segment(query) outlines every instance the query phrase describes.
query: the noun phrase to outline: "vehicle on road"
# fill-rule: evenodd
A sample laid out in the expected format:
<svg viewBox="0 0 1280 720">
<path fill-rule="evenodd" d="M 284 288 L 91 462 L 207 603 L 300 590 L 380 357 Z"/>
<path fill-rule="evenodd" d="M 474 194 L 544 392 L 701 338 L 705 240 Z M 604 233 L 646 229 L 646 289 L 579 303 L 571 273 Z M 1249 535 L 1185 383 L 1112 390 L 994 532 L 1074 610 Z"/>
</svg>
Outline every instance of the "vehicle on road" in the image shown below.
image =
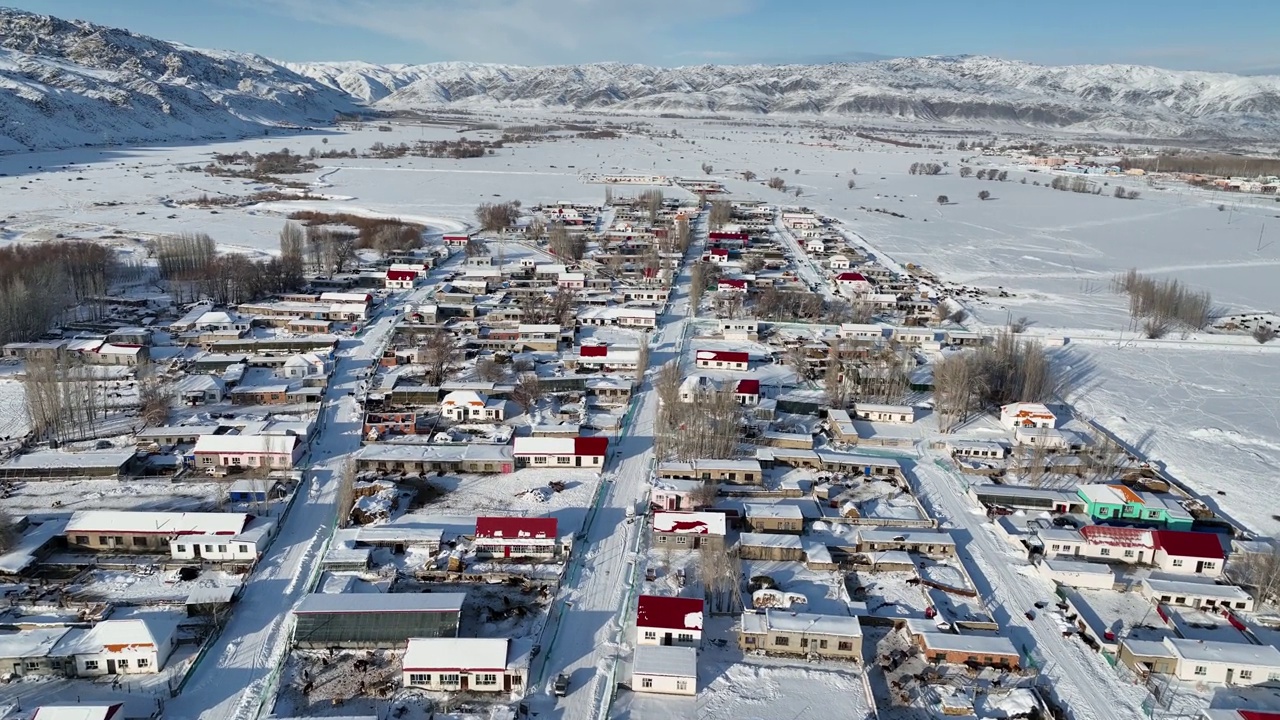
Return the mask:
<svg viewBox="0 0 1280 720">
<path fill-rule="evenodd" d="M 564 697 L 567 693 L 569 685 L 569 679 L 568 675 L 561 673 L 555 679 L 553 685 L 553 692 L 556 697 Z"/>
</svg>

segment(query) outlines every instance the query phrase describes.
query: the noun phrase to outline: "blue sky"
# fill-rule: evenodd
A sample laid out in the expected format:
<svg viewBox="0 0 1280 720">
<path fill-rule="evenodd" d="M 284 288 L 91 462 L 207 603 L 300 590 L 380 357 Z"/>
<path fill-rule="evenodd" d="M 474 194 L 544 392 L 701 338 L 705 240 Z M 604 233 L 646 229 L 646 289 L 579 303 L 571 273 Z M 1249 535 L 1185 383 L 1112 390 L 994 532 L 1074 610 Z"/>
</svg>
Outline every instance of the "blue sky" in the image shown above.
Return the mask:
<svg viewBox="0 0 1280 720">
<path fill-rule="evenodd" d="M 1116 62 L 1223 71 L 1280 70 L 1280 3 L 1264 0 L 1213 3 L 1202 0 L 983 0 L 979 3 L 944 0 L 489 0 L 6 0 L 20 9 L 98 22 L 196 46 L 254 52 L 285 60 L 362 60 L 379 63 L 417 63 L 452 60 L 538 64 L 614 61 L 660 64 L 816 62 L 863 58 L 868 55 L 982 54 L 1048 64 Z"/>
</svg>

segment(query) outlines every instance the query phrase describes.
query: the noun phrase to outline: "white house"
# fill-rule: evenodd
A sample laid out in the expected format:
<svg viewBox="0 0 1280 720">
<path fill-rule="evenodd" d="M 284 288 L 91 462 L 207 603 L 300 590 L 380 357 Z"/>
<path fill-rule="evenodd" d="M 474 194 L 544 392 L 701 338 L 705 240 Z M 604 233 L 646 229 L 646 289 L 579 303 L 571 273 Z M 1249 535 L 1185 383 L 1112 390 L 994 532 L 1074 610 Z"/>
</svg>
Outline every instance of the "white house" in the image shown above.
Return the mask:
<svg viewBox="0 0 1280 720">
<path fill-rule="evenodd" d="M 915 422 L 916 411 L 913 406 L 885 404 L 862 403 L 858 402 L 854 409 L 854 415 L 856 419 L 865 421 L 901 424 L 910 424 Z"/>
<path fill-rule="evenodd" d="M 635 650 L 632 671 L 632 691 L 640 693 L 655 693 L 694 696 L 697 691 L 697 650 L 692 647 L 638 645 Z"/>
<path fill-rule="evenodd" d="M 254 518 L 240 532 L 233 535 L 219 534 L 188 534 L 170 539 L 169 544 L 171 557 L 182 560 L 202 560 L 212 562 L 228 562 L 251 563 L 257 560 L 266 548 L 274 534 L 276 527 L 273 521 L 263 518 Z"/>
<path fill-rule="evenodd" d="M 572 437 L 568 438 L 548 437 L 516 437 L 514 444 L 514 456 L 519 466 L 529 467 L 588 468 L 599 469 L 603 467 L 609 440 L 605 437 Z"/>
<path fill-rule="evenodd" d="M 749 367 L 749 356 L 748 352 L 733 351 L 699 350 L 695 353 L 695 366 L 702 369 L 714 369 L 738 371 L 747 371 Z"/>
<path fill-rule="evenodd" d="M 644 595 L 640 595 L 637 601 L 636 621 L 637 645 L 680 645 L 694 647 L 700 645 L 703 626 L 703 600 L 696 598 Z"/>
<path fill-rule="evenodd" d="M 546 559 L 554 557 L 557 553 L 559 542 L 557 535 L 557 520 L 553 517 L 504 517 L 489 516 L 475 518 L 474 550 L 477 556 L 482 558 L 523 559 Z"/>
<path fill-rule="evenodd" d="M 719 388 L 713 379 L 705 375 L 695 373 L 687 376 L 682 382 L 678 389 L 680 403 L 692 403 L 705 394 L 716 392 Z"/>
<path fill-rule="evenodd" d="M 286 359 L 277 374 L 283 378 L 303 380 L 328 377 L 329 365 L 327 360 L 317 353 L 311 352 L 294 355 Z"/>
<path fill-rule="evenodd" d="M 1087 589 L 1109 590 L 1113 588 L 1115 583 L 1115 574 L 1107 565 L 1063 559 L 1055 556 L 1045 558 L 1035 566 L 1041 575 L 1053 582 L 1068 587 Z"/>
<path fill-rule="evenodd" d="M 559 275 L 557 279 L 557 283 L 558 287 L 568 289 L 581 289 L 585 287 L 586 278 L 584 273 L 576 272 L 566 272 Z"/>
<path fill-rule="evenodd" d="M 1225 568 L 1225 553 L 1218 535 L 1213 533 L 1188 531 L 1158 530 L 1153 533 L 1155 550 L 1153 559 L 1155 565 L 1165 572 L 1187 575 L 1199 575 L 1211 578 L 1221 576 Z"/>
<path fill-rule="evenodd" d="M 67 653 L 74 657 L 75 675 L 82 677 L 155 673 L 160 672 L 176 644 L 177 623 L 159 619 L 137 619 L 103 620 L 74 640 Z"/>
<path fill-rule="evenodd" d="M 394 269 L 389 269 L 386 273 L 384 281 L 384 287 L 389 290 L 405 290 L 412 289 L 415 285 L 418 278 L 418 274 L 412 270 Z"/>
<path fill-rule="evenodd" d="M 1232 585 L 1221 585 L 1209 579 L 1160 575 L 1153 575 L 1143 579 L 1141 586 L 1141 593 L 1154 602 L 1210 610 L 1228 610 L 1240 612 L 1248 612 L 1254 609 L 1254 599 L 1252 595 L 1239 587 Z"/>
<path fill-rule="evenodd" d="M 475 421 L 488 421 L 497 422 L 505 419 L 506 401 L 502 399 L 490 398 L 483 394 L 472 390 L 455 390 L 445 395 L 440 401 L 440 411 L 442 416 L 456 422 Z"/>
<path fill-rule="evenodd" d="M 760 401 L 760 384 L 759 380 L 751 379 L 744 379 L 737 382 L 734 389 L 735 398 L 740 405 L 750 407 L 758 405 Z"/>
<path fill-rule="evenodd" d="M 1257 645 L 1241 642 L 1226 642 L 1211 640 L 1196 640 L 1167 637 L 1162 642 L 1176 661 L 1174 676 L 1182 680 L 1200 683 L 1215 683 L 1247 686 L 1280 680 L 1280 651 L 1270 645 Z"/>
<path fill-rule="evenodd" d="M 1044 404 L 1019 402 L 1005 405 L 1001 407 L 1000 416 L 1000 424 L 1011 430 L 1021 427 L 1034 428 L 1056 428 L 1058 420 L 1055 414 Z"/>
<path fill-rule="evenodd" d="M 834 271 L 848 270 L 851 266 L 850 260 L 846 255 L 840 254 L 834 254 L 828 260 L 829 268 Z"/>
<path fill-rule="evenodd" d="M 846 271 L 839 273 L 836 277 L 836 284 L 841 293 L 847 296 L 856 297 L 865 296 L 873 291 L 874 287 L 866 277 L 860 273 L 851 271 Z"/>
<path fill-rule="evenodd" d="M 824 254 L 826 251 L 826 242 L 820 238 L 812 238 L 806 241 L 805 248 L 806 252 L 812 254 Z"/>
<path fill-rule="evenodd" d="M 194 450 L 196 468 L 226 467 L 284 469 L 290 469 L 299 461 L 304 448 L 297 435 L 282 435 L 250 434 L 246 435 L 202 435 L 197 439 Z"/>
<path fill-rule="evenodd" d="M 226 332 L 246 332 L 251 326 L 251 321 L 230 311 L 215 311 L 211 310 L 201 315 L 194 323 L 194 329 L 203 331 Z"/>
<path fill-rule="evenodd" d="M 402 662 L 402 686 L 449 692 L 523 693 L 527 684 L 529 658 L 529 651 L 520 651 L 511 640 L 502 638 L 409 638 Z"/>
</svg>

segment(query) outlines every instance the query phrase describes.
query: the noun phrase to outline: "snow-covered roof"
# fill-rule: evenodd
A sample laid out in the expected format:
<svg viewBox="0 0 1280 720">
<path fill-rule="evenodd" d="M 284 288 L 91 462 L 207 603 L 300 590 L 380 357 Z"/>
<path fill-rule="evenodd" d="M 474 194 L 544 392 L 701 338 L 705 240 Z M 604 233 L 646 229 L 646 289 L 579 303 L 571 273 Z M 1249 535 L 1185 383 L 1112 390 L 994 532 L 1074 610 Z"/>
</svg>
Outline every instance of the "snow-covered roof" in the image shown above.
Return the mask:
<svg viewBox="0 0 1280 720">
<path fill-rule="evenodd" d="M 1059 557 L 1050 556 L 1041 561 L 1046 567 L 1055 572 L 1098 575 L 1106 575 L 1114 577 L 1114 572 L 1106 564 L 1063 559 Z"/>
<path fill-rule="evenodd" d="M 788 504 L 747 503 L 744 507 L 747 518 L 766 518 L 803 520 L 803 514 L 799 506 Z"/>
<path fill-rule="evenodd" d="M 996 655 L 1019 656 L 1019 651 L 1007 637 L 990 635 L 962 635 L 940 632 L 925 632 L 919 634 L 928 649 L 933 650 L 966 652 L 977 655 Z"/>
<path fill-rule="evenodd" d="M 763 634 L 771 630 L 788 633 L 792 632 L 827 635 L 843 637 L 862 637 L 862 631 L 857 617 L 793 612 L 769 608 L 762 613 L 744 612 L 742 616 L 743 631 L 748 633 Z"/>
<path fill-rule="evenodd" d="M 383 613 L 390 612 L 460 612 L 466 597 L 466 593 L 382 593 L 378 594 L 358 593 L 312 593 L 305 596 L 294 609 L 295 614 Z"/>
<path fill-rule="evenodd" d="M 15 456 L 1 466 L 2 470 L 27 470 L 73 468 L 119 468 L 133 458 L 135 451 L 130 448 L 119 450 L 82 451 L 76 452 L 57 450 L 41 450 Z"/>
<path fill-rule="evenodd" d="M 512 449 L 508 445 L 471 444 L 429 445 L 401 443 L 375 443 L 367 445 L 358 452 L 357 459 L 369 462 L 487 462 L 509 462 L 512 458 Z"/>
<path fill-rule="evenodd" d="M 70 628 L 62 626 L 56 627 L 43 627 L 11 632 L 0 632 L 0 658 L 9 659 L 17 659 L 46 657 L 69 630 Z"/>
<path fill-rule="evenodd" d="M 505 638 L 410 638 L 402 662 L 403 672 L 442 672 L 447 671 L 463 673 L 485 671 L 503 674 L 510 666 L 510 640 Z"/>
<path fill-rule="evenodd" d="M 664 533 L 724 536 L 726 532 L 726 517 L 723 513 L 709 512 L 680 512 L 658 511 L 653 514 L 652 525 L 654 531 Z"/>
<path fill-rule="evenodd" d="M 484 407 L 488 401 L 487 397 L 477 392 L 470 390 L 455 390 L 445 395 L 440 402 L 440 406 L 467 406 Z"/>
<path fill-rule="evenodd" d="M 914 414 L 914 407 L 907 405 L 901 405 L 870 403 L 864 403 L 858 402 L 855 407 L 857 412 L 878 412 L 893 413 Z"/>
<path fill-rule="evenodd" d="M 114 720 L 123 717 L 122 711 L 123 703 L 93 705 L 87 704 L 65 705 L 44 705 L 37 708 L 31 720 Z"/>
<path fill-rule="evenodd" d="M 607 452 L 608 439 L 603 437 L 578 437 L 568 438 L 546 437 L 517 437 L 514 443 L 514 455 L 519 456 L 552 455 L 577 456 L 602 456 Z"/>
<path fill-rule="evenodd" d="M 873 543 L 905 543 L 929 545 L 952 545 L 956 543 L 948 531 L 930 531 L 899 529 L 879 529 L 869 528 L 859 530 L 859 537 L 862 542 Z"/>
<path fill-rule="evenodd" d="M 1142 584 L 1149 595 L 1158 596 L 1163 594 L 1221 599 L 1232 601 L 1249 601 L 1252 596 L 1242 588 L 1232 585 L 1221 585 L 1207 579 L 1203 581 L 1185 576 L 1175 578 L 1167 577 L 1151 576 L 1143 579 Z"/>
<path fill-rule="evenodd" d="M 67 648 L 68 654 L 95 654 L 103 652 L 118 652 L 123 649 L 152 647 L 158 649 L 169 645 L 171 638 L 177 633 L 178 619 L 147 617 L 139 618 L 101 621 L 87 632 L 75 639 L 71 647 Z"/>
<path fill-rule="evenodd" d="M 741 533 L 740 538 L 740 544 L 745 546 L 758 547 L 790 548 L 803 549 L 802 539 L 795 535 L 771 533 Z"/>
<path fill-rule="evenodd" d="M 295 435 L 201 435 L 197 439 L 194 449 L 195 454 L 208 453 L 234 453 L 292 455 L 299 438 Z"/>
<path fill-rule="evenodd" d="M 1257 645 L 1241 642 L 1226 642 L 1210 640 L 1195 640 L 1166 637 L 1164 643 L 1179 659 L 1208 663 L 1222 663 L 1236 666 L 1240 665 L 1270 668 L 1280 668 L 1280 650 L 1270 645 Z"/>
<path fill-rule="evenodd" d="M 644 676 L 660 676 L 697 679 L 697 650 L 692 647 L 652 645 L 638 645 L 634 651 L 633 674 Z"/>
<path fill-rule="evenodd" d="M 33 528 L 29 528 L 8 551 L 0 555 L 0 573 L 11 574 L 18 574 L 28 567 L 36 560 L 37 554 L 50 540 L 64 533 L 67 522 L 65 519 L 50 519 Z"/>
<path fill-rule="evenodd" d="M 79 532 L 115 532 L 125 534 L 201 535 L 232 536 L 241 533 L 253 516 L 244 513 L 124 511 L 114 510 L 75 511 L 66 527 L 65 534 L 70 535 Z"/>
<path fill-rule="evenodd" d="M 704 600 L 693 598 L 648 595 L 640 595 L 637 600 L 636 623 L 637 627 L 679 630 L 701 631 L 703 626 L 703 616 Z"/>
</svg>

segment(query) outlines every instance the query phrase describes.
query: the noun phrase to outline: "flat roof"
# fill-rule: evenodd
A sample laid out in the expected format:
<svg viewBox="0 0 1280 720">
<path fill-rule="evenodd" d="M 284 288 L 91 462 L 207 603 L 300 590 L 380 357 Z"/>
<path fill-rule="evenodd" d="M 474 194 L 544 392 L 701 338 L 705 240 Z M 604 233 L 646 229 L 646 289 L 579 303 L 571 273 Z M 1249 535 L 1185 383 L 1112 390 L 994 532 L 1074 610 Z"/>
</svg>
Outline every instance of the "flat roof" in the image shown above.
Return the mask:
<svg viewBox="0 0 1280 720">
<path fill-rule="evenodd" d="M 334 614 L 353 613 L 358 614 L 388 612 L 460 612 L 466 597 L 465 593 L 434 593 L 344 593 L 336 594 L 312 593 L 303 598 L 293 610 L 294 614 Z"/>
<path fill-rule="evenodd" d="M 125 450 L 82 451 L 78 452 L 55 450 L 41 450 L 16 456 L 5 463 L 0 468 L 5 470 L 28 469 L 97 468 L 119 468 L 135 456 L 135 450 L 130 448 Z"/>
<path fill-rule="evenodd" d="M 762 634 L 771 629 L 782 632 L 797 632 L 807 634 L 817 634 L 844 637 L 862 637 L 862 631 L 858 617 L 807 613 L 799 613 L 767 608 L 763 614 L 758 613 L 744 612 L 742 616 L 742 625 L 744 632 Z"/>
<path fill-rule="evenodd" d="M 803 543 L 801 537 L 795 535 L 768 533 L 741 533 L 740 538 L 740 544 L 748 546 L 763 547 L 773 547 L 803 549 Z"/>
<path fill-rule="evenodd" d="M 253 516 L 244 513 L 123 511 L 113 510 L 90 510 L 86 511 L 76 511 L 66 525 L 65 533 L 69 535 L 78 532 L 183 535 L 233 536 L 242 532 Z"/>
<path fill-rule="evenodd" d="M 633 674 L 638 675 L 664 676 L 686 678 L 697 678 L 697 650 L 692 647 L 649 645 L 638 645 L 634 651 Z"/>
<path fill-rule="evenodd" d="M 510 665 L 510 640 L 503 638 L 443 638 L 409 638 L 402 665 L 403 672 L 434 671 L 474 672 L 481 671 L 504 673 Z"/>
<path fill-rule="evenodd" d="M 927 648 L 934 650 L 955 651 L 966 652 L 981 655 L 986 654 L 1019 656 L 1018 650 L 1008 638 L 1003 636 L 979 635 L 962 635 L 940 632 L 925 632 L 920 634 Z"/>
</svg>

